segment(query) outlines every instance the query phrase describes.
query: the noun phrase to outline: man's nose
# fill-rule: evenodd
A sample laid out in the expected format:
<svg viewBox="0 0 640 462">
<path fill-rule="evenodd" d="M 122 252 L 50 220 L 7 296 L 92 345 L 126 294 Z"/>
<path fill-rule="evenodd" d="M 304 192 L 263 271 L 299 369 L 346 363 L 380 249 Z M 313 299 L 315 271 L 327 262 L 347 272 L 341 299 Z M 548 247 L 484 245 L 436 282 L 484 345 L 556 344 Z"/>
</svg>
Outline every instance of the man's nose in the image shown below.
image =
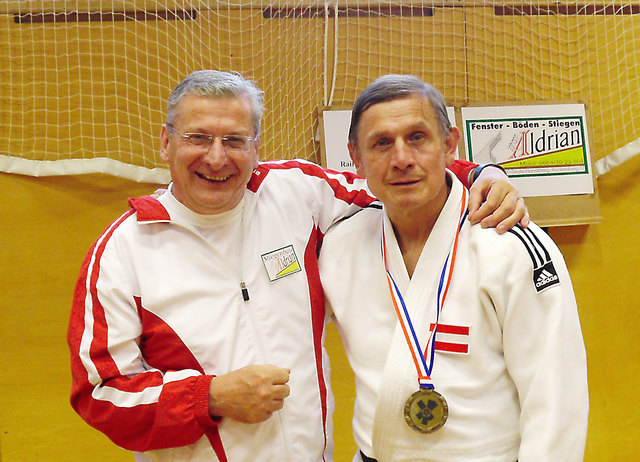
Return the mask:
<svg viewBox="0 0 640 462">
<path fill-rule="evenodd" d="M 220 167 L 225 164 L 226 158 L 226 151 L 221 138 L 215 137 L 212 142 L 203 158 L 211 167 L 215 169 Z"/>
<path fill-rule="evenodd" d="M 392 161 L 392 166 L 398 168 L 404 169 L 409 167 L 414 164 L 413 148 L 406 143 L 404 139 L 397 139 L 391 151 Z"/>
</svg>

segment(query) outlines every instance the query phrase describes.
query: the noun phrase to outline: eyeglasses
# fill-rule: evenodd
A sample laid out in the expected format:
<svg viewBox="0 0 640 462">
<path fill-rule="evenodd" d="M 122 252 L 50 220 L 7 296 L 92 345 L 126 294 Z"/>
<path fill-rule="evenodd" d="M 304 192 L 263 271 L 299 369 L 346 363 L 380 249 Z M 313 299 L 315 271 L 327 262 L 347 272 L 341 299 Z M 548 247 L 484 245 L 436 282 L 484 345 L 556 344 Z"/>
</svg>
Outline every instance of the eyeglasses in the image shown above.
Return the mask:
<svg viewBox="0 0 640 462">
<path fill-rule="evenodd" d="M 179 136 L 191 147 L 208 151 L 218 137 L 221 141 L 226 152 L 245 152 L 250 148 L 250 143 L 257 140 L 257 136 L 253 137 L 240 135 L 231 135 L 217 136 L 201 133 L 182 133 L 177 130 L 170 124 L 165 124 L 168 130 L 175 133 Z"/>
</svg>

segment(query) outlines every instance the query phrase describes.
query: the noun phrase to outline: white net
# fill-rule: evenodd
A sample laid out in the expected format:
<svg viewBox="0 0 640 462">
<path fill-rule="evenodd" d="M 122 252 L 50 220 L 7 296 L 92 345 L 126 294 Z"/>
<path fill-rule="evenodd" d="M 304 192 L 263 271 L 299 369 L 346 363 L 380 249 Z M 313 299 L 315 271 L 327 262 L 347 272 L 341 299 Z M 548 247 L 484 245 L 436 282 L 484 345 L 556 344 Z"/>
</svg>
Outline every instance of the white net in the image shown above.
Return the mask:
<svg viewBox="0 0 640 462">
<path fill-rule="evenodd" d="M 237 1 L 34 1 L 2 1 L 0 14 L 0 171 L 39 175 L 103 172 L 143 181 L 162 182 L 168 177 L 158 154 L 158 132 L 164 120 L 165 102 L 172 88 L 191 71 L 204 68 L 237 71 L 256 82 L 265 92 L 267 110 L 263 123 L 261 156 L 266 159 L 299 157 L 318 161 L 320 149 L 317 138 L 318 110 L 326 106 L 350 106 L 361 90 L 374 78 L 386 73 L 413 73 L 438 87 L 450 103 L 528 101 L 584 101 L 591 115 L 590 134 L 594 158 L 600 158 L 640 138 L 640 2 L 582 1 L 556 3 L 468 0 L 378 2 L 357 0 L 321 3 L 311 0 L 261 2 Z"/>
</svg>

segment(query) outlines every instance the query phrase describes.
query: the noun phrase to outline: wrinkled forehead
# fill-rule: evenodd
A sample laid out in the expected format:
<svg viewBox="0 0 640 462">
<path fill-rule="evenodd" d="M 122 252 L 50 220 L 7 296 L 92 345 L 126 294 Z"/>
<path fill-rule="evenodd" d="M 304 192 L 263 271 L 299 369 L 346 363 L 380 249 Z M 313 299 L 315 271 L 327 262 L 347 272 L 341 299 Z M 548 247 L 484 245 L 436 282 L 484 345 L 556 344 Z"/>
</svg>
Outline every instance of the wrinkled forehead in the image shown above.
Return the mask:
<svg viewBox="0 0 640 462">
<path fill-rule="evenodd" d="M 428 98 L 423 95 L 416 94 L 379 102 L 373 104 L 363 111 L 360 121 L 358 130 L 360 135 L 370 136 L 389 131 L 396 131 L 409 130 L 413 128 L 433 129 L 438 127 L 438 118 L 432 105 Z"/>
</svg>

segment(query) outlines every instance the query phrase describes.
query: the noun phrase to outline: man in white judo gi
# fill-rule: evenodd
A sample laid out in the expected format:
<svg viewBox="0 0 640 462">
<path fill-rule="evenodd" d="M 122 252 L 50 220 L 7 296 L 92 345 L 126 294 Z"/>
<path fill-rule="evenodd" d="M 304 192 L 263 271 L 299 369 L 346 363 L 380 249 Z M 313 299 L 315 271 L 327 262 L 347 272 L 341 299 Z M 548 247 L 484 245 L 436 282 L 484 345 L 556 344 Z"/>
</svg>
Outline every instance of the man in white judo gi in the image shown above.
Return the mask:
<svg viewBox="0 0 640 462">
<path fill-rule="evenodd" d="M 356 377 L 354 436 L 360 450 L 353 461 L 522 462 L 569 462 L 582 460 L 586 440 L 588 408 L 586 357 L 571 281 L 561 253 L 549 237 L 533 223 L 526 230 L 518 226 L 503 235 L 468 223 L 468 192 L 449 170 L 460 135 L 447 119 L 444 100 L 438 91 L 413 76 L 393 76 L 378 78 L 360 96 L 354 105 L 348 148 L 359 174 L 366 177 L 370 190 L 380 200 L 333 228 L 325 237 L 320 258 L 320 277 Z"/>
</svg>

